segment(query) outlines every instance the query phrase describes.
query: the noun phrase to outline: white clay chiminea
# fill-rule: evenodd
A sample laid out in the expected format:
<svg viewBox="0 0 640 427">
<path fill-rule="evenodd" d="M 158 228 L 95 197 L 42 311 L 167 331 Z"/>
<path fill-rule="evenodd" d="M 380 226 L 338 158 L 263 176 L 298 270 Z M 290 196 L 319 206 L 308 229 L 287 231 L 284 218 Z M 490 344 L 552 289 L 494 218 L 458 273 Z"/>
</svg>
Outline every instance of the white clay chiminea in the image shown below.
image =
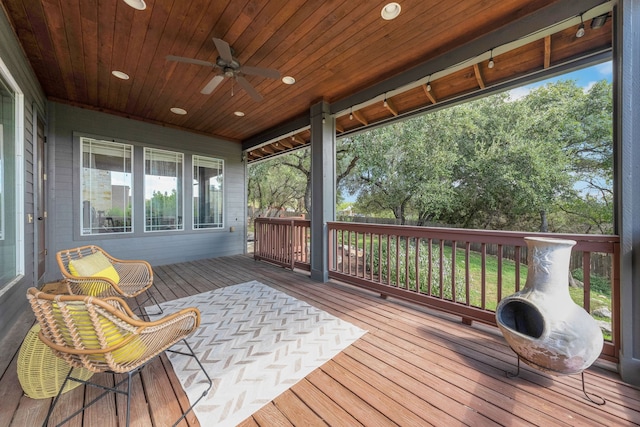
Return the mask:
<svg viewBox="0 0 640 427">
<path fill-rule="evenodd" d="M 603 345 L 603 335 L 596 321 L 581 307 L 573 302 L 569 293 L 568 275 L 571 249 L 577 242 L 569 240 L 533 237 L 525 237 L 528 248 L 528 273 L 524 289 L 501 300 L 496 310 L 497 323 L 507 342 L 517 355 L 526 363 L 536 368 L 555 374 L 573 374 L 581 372 L 592 364 L 600 355 Z"/>
</svg>

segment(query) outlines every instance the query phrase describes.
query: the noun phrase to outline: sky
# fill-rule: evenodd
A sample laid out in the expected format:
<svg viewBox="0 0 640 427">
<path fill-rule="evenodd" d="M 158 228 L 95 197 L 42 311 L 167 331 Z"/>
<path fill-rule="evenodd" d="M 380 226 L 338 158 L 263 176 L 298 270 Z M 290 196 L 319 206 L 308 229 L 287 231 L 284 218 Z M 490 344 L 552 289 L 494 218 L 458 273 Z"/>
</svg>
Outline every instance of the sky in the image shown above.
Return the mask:
<svg viewBox="0 0 640 427">
<path fill-rule="evenodd" d="M 555 77 L 518 88 L 510 91 L 511 98 L 515 100 L 523 97 L 533 90 L 548 83 L 560 80 L 575 80 L 579 86 L 583 87 L 584 91 L 588 91 L 596 82 L 604 79 L 611 83 L 612 79 L 612 62 L 610 61 L 604 63 Z"/>
</svg>

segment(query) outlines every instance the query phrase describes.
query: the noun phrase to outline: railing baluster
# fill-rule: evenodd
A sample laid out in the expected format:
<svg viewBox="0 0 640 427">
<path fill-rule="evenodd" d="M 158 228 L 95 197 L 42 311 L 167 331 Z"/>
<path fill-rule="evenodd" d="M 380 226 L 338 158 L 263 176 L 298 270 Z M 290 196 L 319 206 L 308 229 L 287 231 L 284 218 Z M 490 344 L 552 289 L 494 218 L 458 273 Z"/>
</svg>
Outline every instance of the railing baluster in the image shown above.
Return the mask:
<svg viewBox="0 0 640 427">
<path fill-rule="evenodd" d="M 520 289 L 520 278 L 521 256 L 521 246 L 515 246 L 515 253 L 514 257 L 515 267 L 515 292 L 518 292 Z"/>
<path fill-rule="evenodd" d="M 481 246 L 481 308 L 484 309 L 486 308 L 486 243 L 482 243 Z"/>
<path fill-rule="evenodd" d="M 409 281 L 410 283 L 409 276 L 410 276 L 409 272 L 410 260 L 409 248 L 410 238 L 406 236 L 405 241 L 405 280 L 404 287 L 405 289 L 409 289 Z"/>
<path fill-rule="evenodd" d="M 348 233 L 347 253 L 348 253 L 347 259 L 347 263 L 348 273 L 350 276 L 352 274 L 351 257 L 352 250 L 351 247 L 351 243 L 352 237 L 351 235 L 352 233 L 350 229 Z"/>
<path fill-rule="evenodd" d="M 503 247 L 500 243 L 497 246 L 497 299 L 496 303 L 502 299 L 503 274 Z"/>
<path fill-rule="evenodd" d="M 382 283 L 383 278 L 382 277 L 382 250 L 381 252 L 382 246 L 382 240 L 383 236 L 380 232 L 380 234 L 378 234 L 378 270 L 377 274 L 379 283 Z"/>
<path fill-rule="evenodd" d="M 344 254 L 345 250 L 345 244 L 344 246 L 345 238 L 345 231 L 343 228 L 341 231 L 340 241 L 341 259 L 341 264 L 340 268 L 342 273 L 346 272 L 345 271 L 345 266 L 346 262 Z"/>
<path fill-rule="evenodd" d="M 431 296 L 432 295 L 432 291 L 433 269 L 433 239 L 429 237 L 428 242 L 428 285 L 427 294 Z"/>
<path fill-rule="evenodd" d="M 451 277 L 452 297 L 452 301 L 456 302 L 456 255 L 457 241 L 453 240 L 452 243 L 451 267 Z"/>
<path fill-rule="evenodd" d="M 470 264 L 469 266 L 470 258 L 470 254 L 471 242 L 467 241 L 465 245 L 465 291 L 466 293 L 465 302 L 468 307 L 470 304 Z"/>
<path fill-rule="evenodd" d="M 590 283 L 591 259 L 590 252 L 584 250 L 583 255 L 583 287 L 584 299 L 583 306 L 585 310 L 589 313 L 591 313 L 590 304 L 590 293 L 591 288 Z"/>
<path fill-rule="evenodd" d="M 369 269 L 369 279 L 373 281 L 374 271 L 374 262 L 373 264 L 374 258 L 373 246 L 374 234 L 370 232 L 370 249 L 369 254 L 370 258 Z"/>
<path fill-rule="evenodd" d="M 387 253 L 386 260 L 387 271 L 386 276 L 386 284 L 389 285 L 391 284 L 391 265 L 390 261 L 391 257 L 391 235 L 387 233 L 386 255 Z"/>
<path fill-rule="evenodd" d="M 399 245 L 399 236 L 395 234 L 395 258 L 396 262 L 395 269 L 395 286 L 399 288 L 399 280 L 400 282 L 399 274 L 400 270 Z"/>
<path fill-rule="evenodd" d="M 420 291 L 421 286 L 420 281 L 420 254 L 421 240 L 418 236 L 415 240 L 416 240 L 415 247 L 415 282 L 415 291 L 419 293 Z"/>
<path fill-rule="evenodd" d="M 444 239 L 439 239 L 439 298 L 443 299 L 444 297 L 443 287 L 444 285 Z"/>
</svg>

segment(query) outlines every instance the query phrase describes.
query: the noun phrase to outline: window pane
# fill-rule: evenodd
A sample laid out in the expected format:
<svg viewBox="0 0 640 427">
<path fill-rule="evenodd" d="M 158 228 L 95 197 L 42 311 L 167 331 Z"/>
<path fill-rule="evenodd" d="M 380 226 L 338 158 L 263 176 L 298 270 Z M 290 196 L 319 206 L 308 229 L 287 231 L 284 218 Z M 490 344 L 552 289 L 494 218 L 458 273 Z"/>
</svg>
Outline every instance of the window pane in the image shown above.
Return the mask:
<svg viewBox="0 0 640 427">
<path fill-rule="evenodd" d="M 193 156 L 193 198 L 194 220 L 193 218 L 194 229 L 203 228 L 223 228 L 223 168 L 224 164 L 222 160 L 199 156 Z"/>
<path fill-rule="evenodd" d="M 92 139 L 83 137 L 81 141 L 82 149 L 82 165 L 81 186 L 82 190 L 81 223 L 82 235 L 90 235 L 100 233 L 132 233 L 132 185 L 133 181 L 132 166 L 133 146 L 126 144 Z"/>
<path fill-rule="evenodd" d="M 0 288 L 7 284 L 17 277 L 18 273 L 17 258 L 17 243 L 18 239 L 16 221 L 17 198 L 16 189 L 16 148 L 15 137 L 16 133 L 15 120 L 15 98 L 14 93 L 0 75 Z"/>
<path fill-rule="evenodd" d="M 175 152 L 145 148 L 144 152 L 145 162 L 145 231 L 176 230 L 182 230 L 183 202 L 183 154 Z"/>
</svg>

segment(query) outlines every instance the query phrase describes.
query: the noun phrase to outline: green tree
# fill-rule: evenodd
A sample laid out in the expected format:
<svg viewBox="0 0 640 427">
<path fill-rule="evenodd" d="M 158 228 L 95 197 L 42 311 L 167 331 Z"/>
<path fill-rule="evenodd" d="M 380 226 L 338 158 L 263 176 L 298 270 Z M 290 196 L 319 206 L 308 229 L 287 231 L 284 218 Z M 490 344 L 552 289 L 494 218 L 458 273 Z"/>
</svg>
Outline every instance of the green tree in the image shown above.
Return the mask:
<svg viewBox="0 0 640 427">
<path fill-rule="evenodd" d="M 259 215 L 265 215 L 270 208 L 278 210 L 289 209 L 300 212 L 304 209 L 304 198 L 306 186 L 306 179 L 298 173 L 283 164 L 290 162 L 290 158 L 295 157 L 296 152 L 251 164 L 248 168 L 248 204 L 257 210 Z"/>
<path fill-rule="evenodd" d="M 360 146 L 365 147 L 359 154 L 359 161 L 354 169 L 355 175 L 348 181 L 350 192 L 358 192 L 358 206 L 365 211 L 390 211 L 400 224 L 405 224 L 409 215 L 416 216 L 421 223 L 440 217 L 442 211 L 449 209 L 453 195 L 451 167 L 456 157 L 455 150 L 451 150 L 443 139 L 433 138 L 433 128 L 438 127 L 438 123 L 433 123 L 423 118 L 416 118 L 360 134 L 359 138 L 366 142 Z"/>
</svg>

